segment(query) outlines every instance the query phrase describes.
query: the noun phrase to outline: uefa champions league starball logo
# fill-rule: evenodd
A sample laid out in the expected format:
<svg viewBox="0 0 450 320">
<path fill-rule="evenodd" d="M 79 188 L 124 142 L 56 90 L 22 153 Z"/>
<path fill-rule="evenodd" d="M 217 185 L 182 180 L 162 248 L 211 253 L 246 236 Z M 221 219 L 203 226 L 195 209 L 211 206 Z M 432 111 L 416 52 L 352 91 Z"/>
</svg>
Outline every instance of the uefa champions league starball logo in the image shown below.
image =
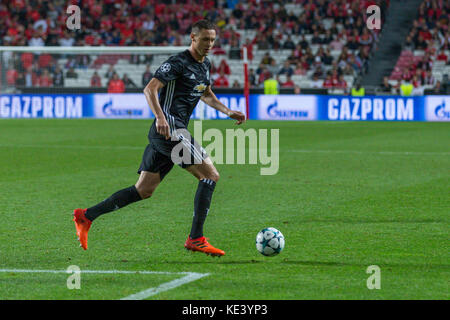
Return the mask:
<svg viewBox="0 0 450 320">
<path fill-rule="evenodd" d="M 163 63 L 165 64 L 161 65 L 161 71 L 165 73 L 169 71 L 170 71 L 171 67 L 172 66 L 168 63 Z"/>
</svg>

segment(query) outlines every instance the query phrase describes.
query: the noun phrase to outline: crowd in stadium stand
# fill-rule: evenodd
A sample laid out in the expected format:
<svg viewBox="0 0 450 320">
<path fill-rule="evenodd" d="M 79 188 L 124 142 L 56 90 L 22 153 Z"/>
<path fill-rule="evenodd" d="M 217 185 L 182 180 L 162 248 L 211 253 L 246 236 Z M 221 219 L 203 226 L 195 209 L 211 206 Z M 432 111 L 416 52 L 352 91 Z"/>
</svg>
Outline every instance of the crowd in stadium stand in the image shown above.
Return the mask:
<svg viewBox="0 0 450 320">
<path fill-rule="evenodd" d="M 230 72 L 227 59 L 241 59 L 243 46 L 247 47 L 249 58 L 253 60 L 254 50 L 292 50 L 292 55 L 284 62 L 269 54 L 264 57 L 256 70 L 250 70 L 250 85 L 259 86 L 270 76 L 286 75 L 286 81 L 280 84 L 284 87 L 294 87 L 291 76 L 311 74 L 311 86 L 321 86 L 327 88 L 346 88 L 352 84 L 345 83 L 344 76 L 348 75 L 357 76 L 365 72 L 372 51 L 376 43 L 379 30 L 370 30 L 365 26 L 366 8 L 374 4 L 380 5 L 383 13 L 390 0 L 333 0 L 251 1 L 224 0 L 176 1 L 173 5 L 154 0 L 87 0 L 79 1 L 13 0 L 0 3 L 0 45 L 27 46 L 79 46 L 83 45 L 130 46 L 151 46 L 182 45 L 182 35 L 188 33 L 191 23 L 204 18 L 212 20 L 218 27 L 218 38 L 214 50 L 215 54 L 227 54 L 219 66 L 213 66 L 213 75 L 215 86 L 230 87 L 242 86 L 237 82 L 231 83 L 227 77 Z M 64 86 L 64 78 L 77 77 L 77 69 L 91 67 L 96 63 L 87 55 L 78 55 L 59 67 L 50 54 L 42 54 L 37 57 L 30 53 L 24 53 L 8 70 L 8 83 L 13 84 L 24 84 L 28 86 Z M 71 31 L 66 28 L 66 7 L 69 2 L 81 6 L 81 30 Z M 418 31 L 430 16 L 430 10 L 424 8 L 425 22 L 418 21 L 411 35 L 412 45 L 421 47 L 423 38 L 428 39 L 430 33 Z M 284 7 L 288 3 L 299 4 L 304 8 L 299 16 Z M 237 30 L 257 30 L 254 39 L 245 39 Z M 99 81 L 98 74 L 91 79 L 91 84 L 98 86 L 109 86 Z M 289 35 L 304 35 L 297 44 Z M 324 26 L 324 18 L 333 19 L 331 26 Z M 337 59 L 330 54 L 334 50 L 342 51 Z M 126 86 L 134 86 L 126 79 L 120 79 Z M 311 49 L 312 45 L 320 47 L 316 52 Z M 222 51 L 225 45 L 230 47 L 228 52 Z M 311 40 L 306 40 L 305 35 L 312 35 Z M 434 27 L 441 28 L 447 25 L 442 24 Z M 424 1 L 433 5 L 435 1 Z M 447 6 L 439 14 L 446 12 Z M 109 79 L 115 78 L 111 72 Z M 147 71 L 146 79 L 150 78 Z"/>
<path fill-rule="evenodd" d="M 450 2 L 442 0 L 424 0 L 420 5 L 417 18 L 413 22 L 412 27 L 406 38 L 403 51 L 390 77 L 391 80 L 398 80 L 397 85 L 393 87 L 398 89 L 399 85 L 406 82 L 411 83 L 415 89 L 419 89 L 424 86 L 431 86 L 435 88 L 434 93 L 441 94 L 445 93 L 450 84 L 448 81 L 448 75 L 444 75 L 442 81 L 436 79 L 432 72 L 434 61 L 441 61 L 446 64 L 450 64 L 448 58 L 445 52 L 450 50 L 450 32 L 449 28 L 450 18 Z M 387 86 L 388 78 L 386 77 L 382 86 L 384 91 L 387 92 L 391 90 L 393 86 Z M 424 53 L 417 56 L 412 55 L 415 50 Z"/>
</svg>

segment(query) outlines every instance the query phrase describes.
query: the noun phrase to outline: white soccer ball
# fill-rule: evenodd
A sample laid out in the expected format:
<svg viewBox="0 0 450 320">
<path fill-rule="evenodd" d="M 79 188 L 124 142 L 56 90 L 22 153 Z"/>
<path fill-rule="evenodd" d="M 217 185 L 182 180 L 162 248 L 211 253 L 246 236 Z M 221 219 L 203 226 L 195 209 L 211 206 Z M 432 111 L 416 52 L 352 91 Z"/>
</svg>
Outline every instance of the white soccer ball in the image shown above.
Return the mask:
<svg viewBox="0 0 450 320">
<path fill-rule="evenodd" d="M 256 238 L 256 247 L 259 252 L 265 256 L 274 256 L 280 253 L 283 249 L 285 245 L 285 240 L 283 235 L 280 231 L 272 227 L 262 229 L 257 235 Z"/>
</svg>

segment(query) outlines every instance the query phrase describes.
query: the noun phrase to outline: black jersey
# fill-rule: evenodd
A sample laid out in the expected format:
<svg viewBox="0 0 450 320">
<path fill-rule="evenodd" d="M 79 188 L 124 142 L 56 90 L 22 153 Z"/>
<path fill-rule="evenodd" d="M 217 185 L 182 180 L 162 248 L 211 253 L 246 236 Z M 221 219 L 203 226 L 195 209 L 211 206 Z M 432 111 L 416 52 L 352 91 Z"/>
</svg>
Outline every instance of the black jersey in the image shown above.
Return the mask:
<svg viewBox="0 0 450 320">
<path fill-rule="evenodd" d="M 204 62 L 200 63 L 193 58 L 189 50 L 186 50 L 178 54 L 172 56 L 161 65 L 153 76 L 166 85 L 160 90 L 159 97 L 159 102 L 170 128 L 171 133 L 176 129 L 187 128 L 193 110 L 198 103 L 205 90 L 210 83 L 210 74 L 211 62 L 205 57 Z M 150 128 L 149 139 L 165 139 L 162 135 L 158 134 L 156 128 L 156 119 Z"/>
</svg>

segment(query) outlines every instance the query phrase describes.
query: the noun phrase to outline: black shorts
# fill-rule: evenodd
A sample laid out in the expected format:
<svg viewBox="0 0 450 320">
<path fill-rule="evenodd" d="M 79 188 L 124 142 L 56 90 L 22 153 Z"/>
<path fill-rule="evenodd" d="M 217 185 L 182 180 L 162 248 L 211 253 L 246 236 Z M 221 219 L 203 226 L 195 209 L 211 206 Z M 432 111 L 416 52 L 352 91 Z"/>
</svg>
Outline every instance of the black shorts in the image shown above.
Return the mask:
<svg viewBox="0 0 450 320">
<path fill-rule="evenodd" d="M 162 181 L 166 174 L 173 168 L 174 164 L 178 164 L 181 168 L 186 168 L 194 164 L 199 164 L 208 157 L 206 151 L 191 137 L 187 138 L 181 137 L 181 141 L 176 141 L 156 139 L 151 139 L 144 152 L 138 172 L 139 175 L 142 171 L 145 171 L 155 173 L 159 172 L 161 181 Z"/>
</svg>

